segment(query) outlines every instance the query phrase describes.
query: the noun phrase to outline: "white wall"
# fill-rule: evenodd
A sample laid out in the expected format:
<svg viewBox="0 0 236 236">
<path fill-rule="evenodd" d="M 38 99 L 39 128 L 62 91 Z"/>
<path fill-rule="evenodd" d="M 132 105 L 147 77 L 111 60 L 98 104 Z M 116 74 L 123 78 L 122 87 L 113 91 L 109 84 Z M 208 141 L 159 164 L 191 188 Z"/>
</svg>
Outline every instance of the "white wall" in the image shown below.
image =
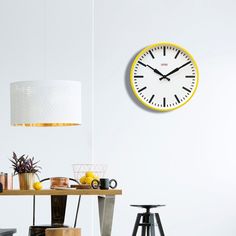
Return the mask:
<svg viewBox="0 0 236 236">
<path fill-rule="evenodd" d="M 236 212 L 235 169 L 236 165 L 235 136 L 236 129 L 235 124 L 236 116 L 235 107 L 236 95 L 235 91 L 236 83 L 234 71 L 236 60 L 235 1 L 212 1 L 206 0 L 190 1 L 184 0 L 174 1 L 146 0 L 121 0 L 117 1 L 102 0 L 96 1 L 95 12 L 95 153 L 98 160 L 109 164 L 109 176 L 118 178 L 125 194 L 118 201 L 115 218 L 113 236 L 131 235 L 137 210 L 131 208 L 128 204 L 168 204 L 160 212 L 167 236 L 211 236 L 234 236 L 236 232 L 235 220 Z M 175 111 L 162 114 L 148 111 L 136 104 L 129 91 L 128 78 L 130 63 L 134 56 L 144 47 L 159 41 L 170 41 L 181 45 L 192 53 L 199 65 L 200 73 L 200 83 L 197 92 L 189 103 Z"/>
<path fill-rule="evenodd" d="M 193 1 L 120 0 L 118 1 L 104 0 L 95 1 L 95 55 L 92 59 L 92 11 L 92 1 L 70 0 L 34 0 L 8 1 L 0 0 L 0 154 L 0 171 L 9 171 L 9 160 L 12 151 L 33 155 L 40 160 L 43 168 L 41 177 L 60 175 L 72 176 L 72 162 L 92 162 L 91 132 L 93 118 L 95 123 L 94 137 L 95 149 L 95 161 L 109 164 L 108 176 L 117 178 L 124 192 L 123 196 L 117 198 L 113 232 L 112 236 L 131 235 L 137 211 L 128 206 L 134 203 L 162 203 L 168 205 L 160 211 L 166 235 L 201 236 L 234 236 L 236 231 L 235 222 L 236 210 L 235 171 L 236 167 L 234 141 L 236 115 L 234 105 L 236 97 L 234 89 L 236 85 L 234 73 L 236 45 L 234 1 L 203 0 Z M 129 67 L 134 56 L 144 47 L 159 41 L 171 41 L 186 47 L 194 56 L 199 65 L 200 73 L 200 83 L 197 92 L 189 103 L 178 110 L 164 114 L 147 111 L 138 105 L 130 92 L 128 82 Z M 83 125 L 76 128 L 32 129 L 12 128 L 9 124 L 9 83 L 13 81 L 38 79 L 77 79 L 83 82 Z M 28 227 L 31 223 L 31 198 L 2 198 L 0 204 L 1 210 L 0 227 L 17 227 L 19 236 L 26 236 Z M 99 236 L 97 218 L 92 219 L 91 210 L 92 200 L 84 197 L 79 222 L 85 236 Z M 38 202 L 38 210 L 37 223 L 48 223 L 50 218 L 45 218 L 49 211 L 45 213 L 43 208 L 49 209 L 48 199 L 40 198 Z M 95 67 L 94 117 L 92 117 L 92 63 L 94 59 Z M 67 223 L 72 224 L 76 199 L 72 198 L 69 205 Z"/>
</svg>

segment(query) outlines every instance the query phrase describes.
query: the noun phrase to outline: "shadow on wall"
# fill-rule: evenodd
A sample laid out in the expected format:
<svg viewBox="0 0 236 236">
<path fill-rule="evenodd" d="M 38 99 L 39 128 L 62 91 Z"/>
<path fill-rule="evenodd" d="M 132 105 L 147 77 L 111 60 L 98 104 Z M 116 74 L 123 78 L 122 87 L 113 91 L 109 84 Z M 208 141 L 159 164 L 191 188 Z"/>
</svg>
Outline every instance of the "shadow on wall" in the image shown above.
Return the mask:
<svg viewBox="0 0 236 236">
<path fill-rule="evenodd" d="M 152 110 L 146 107 L 140 102 L 138 100 L 135 96 L 132 90 L 130 83 L 130 72 L 132 65 L 133 62 L 138 54 L 141 50 L 134 55 L 132 57 L 129 61 L 127 66 L 125 72 L 124 80 L 125 86 L 127 93 L 133 102 L 140 108 L 148 112 L 155 113 L 160 113 L 162 114 L 163 112 Z"/>
</svg>

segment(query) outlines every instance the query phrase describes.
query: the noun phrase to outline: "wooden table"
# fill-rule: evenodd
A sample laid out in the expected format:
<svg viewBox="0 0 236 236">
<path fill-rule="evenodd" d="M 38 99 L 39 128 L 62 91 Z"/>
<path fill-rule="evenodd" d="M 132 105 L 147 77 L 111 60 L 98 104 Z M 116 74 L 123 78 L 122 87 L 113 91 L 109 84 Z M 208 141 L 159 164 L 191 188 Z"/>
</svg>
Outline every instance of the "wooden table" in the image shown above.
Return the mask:
<svg viewBox="0 0 236 236">
<path fill-rule="evenodd" d="M 75 225 L 76 225 L 77 216 L 80 204 L 81 197 L 86 195 L 91 196 L 97 196 L 98 198 L 100 225 L 101 236 L 111 236 L 113 216 L 114 211 L 115 199 L 115 195 L 122 195 L 122 190 L 118 189 L 109 190 L 87 189 L 76 189 L 78 190 L 73 189 L 65 190 L 60 189 L 60 190 L 47 189 L 45 190 L 5 190 L 0 193 L 0 196 L 33 196 L 33 226 L 35 222 L 35 196 L 51 195 L 52 203 L 55 198 L 58 204 L 58 199 L 62 199 L 65 204 L 60 204 L 60 208 L 66 208 L 66 199 L 68 195 L 74 195 L 79 196 L 78 207 L 77 205 Z M 62 209 L 65 215 L 65 210 Z M 64 215 L 63 220 L 64 222 Z"/>
</svg>

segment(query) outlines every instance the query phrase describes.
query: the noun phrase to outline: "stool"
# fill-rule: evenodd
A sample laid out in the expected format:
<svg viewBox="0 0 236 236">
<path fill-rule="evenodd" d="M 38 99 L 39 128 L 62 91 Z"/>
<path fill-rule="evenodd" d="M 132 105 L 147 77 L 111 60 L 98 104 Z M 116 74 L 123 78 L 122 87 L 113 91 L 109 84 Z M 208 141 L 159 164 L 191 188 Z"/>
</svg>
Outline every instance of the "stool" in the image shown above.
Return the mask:
<svg viewBox="0 0 236 236">
<path fill-rule="evenodd" d="M 158 213 L 151 213 L 150 210 L 151 208 L 155 208 L 164 206 L 166 205 L 130 205 L 133 207 L 137 207 L 146 209 L 146 212 L 144 213 L 138 213 L 133 231 L 132 236 L 136 236 L 138 231 L 138 227 L 141 226 L 142 228 L 142 236 L 146 236 L 144 235 L 150 236 L 150 232 L 151 232 L 151 236 L 155 236 L 155 222 L 154 217 L 155 215 L 156 220 L 159 230 L 161 236 L 165 236 L 163 228 L 161 222 L 160 217 Z"/>
<path fill-rule="evenodd" d="M 0 236 L 13 236 L 14 233 L 16 233 L 16 229 L 0 229 Z"/>
</svg>

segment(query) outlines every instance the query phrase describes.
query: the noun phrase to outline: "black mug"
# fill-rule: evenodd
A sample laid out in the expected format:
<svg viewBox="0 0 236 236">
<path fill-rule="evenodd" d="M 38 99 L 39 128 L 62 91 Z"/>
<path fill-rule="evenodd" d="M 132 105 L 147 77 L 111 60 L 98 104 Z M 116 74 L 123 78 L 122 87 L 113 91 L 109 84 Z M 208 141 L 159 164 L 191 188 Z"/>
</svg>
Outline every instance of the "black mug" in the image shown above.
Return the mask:
<svg viewBox="0 0 236 236">
<path fill-rule="evenodd" d="M 100 180 L 98 180 L 94 179 L 91 184 L 91 185 L 93 189 L 97 189 L 100 188 L 102 190 L 108 190 L 110 188 L 115 189 L 117 186 L 117 181 L 114 179 L 109 180 L 108 178 L 100 178 Z"/>
</svg>

